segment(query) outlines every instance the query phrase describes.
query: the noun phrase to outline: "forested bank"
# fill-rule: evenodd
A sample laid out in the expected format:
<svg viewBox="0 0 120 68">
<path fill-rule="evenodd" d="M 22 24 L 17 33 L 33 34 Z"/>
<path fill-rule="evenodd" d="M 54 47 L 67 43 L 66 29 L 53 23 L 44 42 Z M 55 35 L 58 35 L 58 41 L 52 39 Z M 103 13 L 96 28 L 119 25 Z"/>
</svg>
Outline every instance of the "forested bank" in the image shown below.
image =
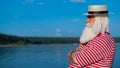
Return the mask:
<svg viewBox="0 0 120 68">
<path fill-rule="evenodd" d="M 0 37 L 0 45 L 7 45 L 11 44 L 20 45 L 33 44 L 70 44 L 79 43 L 79 37 L 23 37 L 12 35 L 2 34 L 1 32 Z M 120 37 L 114 37 L 114 39 L 116 43 L 120 43 Z"/>
<path fill-rule="evenodd" d="M 8 44 L 6 45 L 13 44 L 21 45 L 32 44 L 67 44 L 72 43 L 70 44 L 75 43 L 79 43 L 79 38 L 75 37 L 24 37 L 16 36 L 12 35 L 0 34 L 0 45 L 4 45 Z"/>
</svg>

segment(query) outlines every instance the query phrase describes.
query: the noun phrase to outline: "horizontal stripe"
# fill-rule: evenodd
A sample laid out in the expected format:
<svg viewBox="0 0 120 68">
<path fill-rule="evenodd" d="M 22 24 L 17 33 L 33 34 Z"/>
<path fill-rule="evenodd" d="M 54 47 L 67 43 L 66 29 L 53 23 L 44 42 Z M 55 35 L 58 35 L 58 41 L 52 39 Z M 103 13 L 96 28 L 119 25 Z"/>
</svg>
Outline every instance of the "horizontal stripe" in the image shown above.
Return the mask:
<svg viewBox="0 0 120 68">
<path fill-rule="evenodd" d="M 72 64 L 68 67 L 71 68 L 80 68 L 85 67 L 87 68 L 92 67 L 96 68 L 101 67 L 109 68 L 112 67 L 112 63 L 114 58 L 115 48 L 114 44 L 115 45 L 114 41 L 110 35 L 106 33 L 107 34 L 102 34 L 93 39 L 92 41 L 88 42 L 88 44 L 86 45 L 81 45 L 77 48 L 79 51 L 79 47 L 80 49 L 83 48 L 85 49 L 79 52 L 76 52 L 74 60 L 75 58 L 77 62 L 77 66 L 75 63 L 74 65 Z"/>
</svg>

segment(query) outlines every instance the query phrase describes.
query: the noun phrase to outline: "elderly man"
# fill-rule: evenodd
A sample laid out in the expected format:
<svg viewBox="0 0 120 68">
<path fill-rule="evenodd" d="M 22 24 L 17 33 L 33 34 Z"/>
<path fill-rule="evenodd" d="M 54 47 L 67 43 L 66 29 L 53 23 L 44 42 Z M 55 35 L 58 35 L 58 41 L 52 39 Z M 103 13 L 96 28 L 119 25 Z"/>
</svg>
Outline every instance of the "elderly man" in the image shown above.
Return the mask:
<svg viewBox="0 0 120 68">
<path fill-rule="evenodd" d="M 70 63 L 69 68 L 110 68 L 112 67 L 113 57 L 114 59 L 115 48 L 115 44 L 113 39 L 110 35 L 109 30 L 109 22 L 107 6 L 105 5 L 91 5 L 88 7 L 88 11 L 89 10 L 87 14 L 84 15 L 87 15 L 86 26 L 80 38 L 80 44 L 78 48 L 75 49 L 77 50 L 73 50 L 68 53 L 68 59 Z"/>
</svg>

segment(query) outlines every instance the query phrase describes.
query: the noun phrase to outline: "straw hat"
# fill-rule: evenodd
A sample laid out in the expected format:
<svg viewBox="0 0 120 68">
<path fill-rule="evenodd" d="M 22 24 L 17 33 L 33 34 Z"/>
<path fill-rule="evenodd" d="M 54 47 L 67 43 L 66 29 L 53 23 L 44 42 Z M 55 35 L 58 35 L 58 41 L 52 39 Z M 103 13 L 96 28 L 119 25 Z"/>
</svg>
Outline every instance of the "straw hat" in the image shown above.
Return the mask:
<svg viewBox="0 0 120 68">
<path fill-rule="evenodd" d="M 88 13 L 83 14 L 85 15 L 101 15 L 108 14 L 108 10 L 106 5 L 89 5 L 88 8 Z"/>
</svg>

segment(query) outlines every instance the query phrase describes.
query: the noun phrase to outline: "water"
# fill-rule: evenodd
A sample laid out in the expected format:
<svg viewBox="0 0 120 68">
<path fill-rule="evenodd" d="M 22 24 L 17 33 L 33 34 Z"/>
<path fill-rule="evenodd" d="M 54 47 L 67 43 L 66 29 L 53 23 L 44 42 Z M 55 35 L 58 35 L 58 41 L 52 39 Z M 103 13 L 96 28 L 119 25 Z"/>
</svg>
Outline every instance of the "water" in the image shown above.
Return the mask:
<svg viewBox="0 0 120 68">
<path fill-rule="evenodd" d="M 24 46 L 14 46 L 0 47 L 0 68 L 67 68 L 69 64 L 67 60 L 67 53 L 71 50 L 76 48 L 77 46 L 78 45 L 66 44 L 64 45 L 40 45 Z M 116 51 L 115 58 L 113 66 L 113 68 L 120 68 L 120 44 L 116 44 Z"/>
</svg>

